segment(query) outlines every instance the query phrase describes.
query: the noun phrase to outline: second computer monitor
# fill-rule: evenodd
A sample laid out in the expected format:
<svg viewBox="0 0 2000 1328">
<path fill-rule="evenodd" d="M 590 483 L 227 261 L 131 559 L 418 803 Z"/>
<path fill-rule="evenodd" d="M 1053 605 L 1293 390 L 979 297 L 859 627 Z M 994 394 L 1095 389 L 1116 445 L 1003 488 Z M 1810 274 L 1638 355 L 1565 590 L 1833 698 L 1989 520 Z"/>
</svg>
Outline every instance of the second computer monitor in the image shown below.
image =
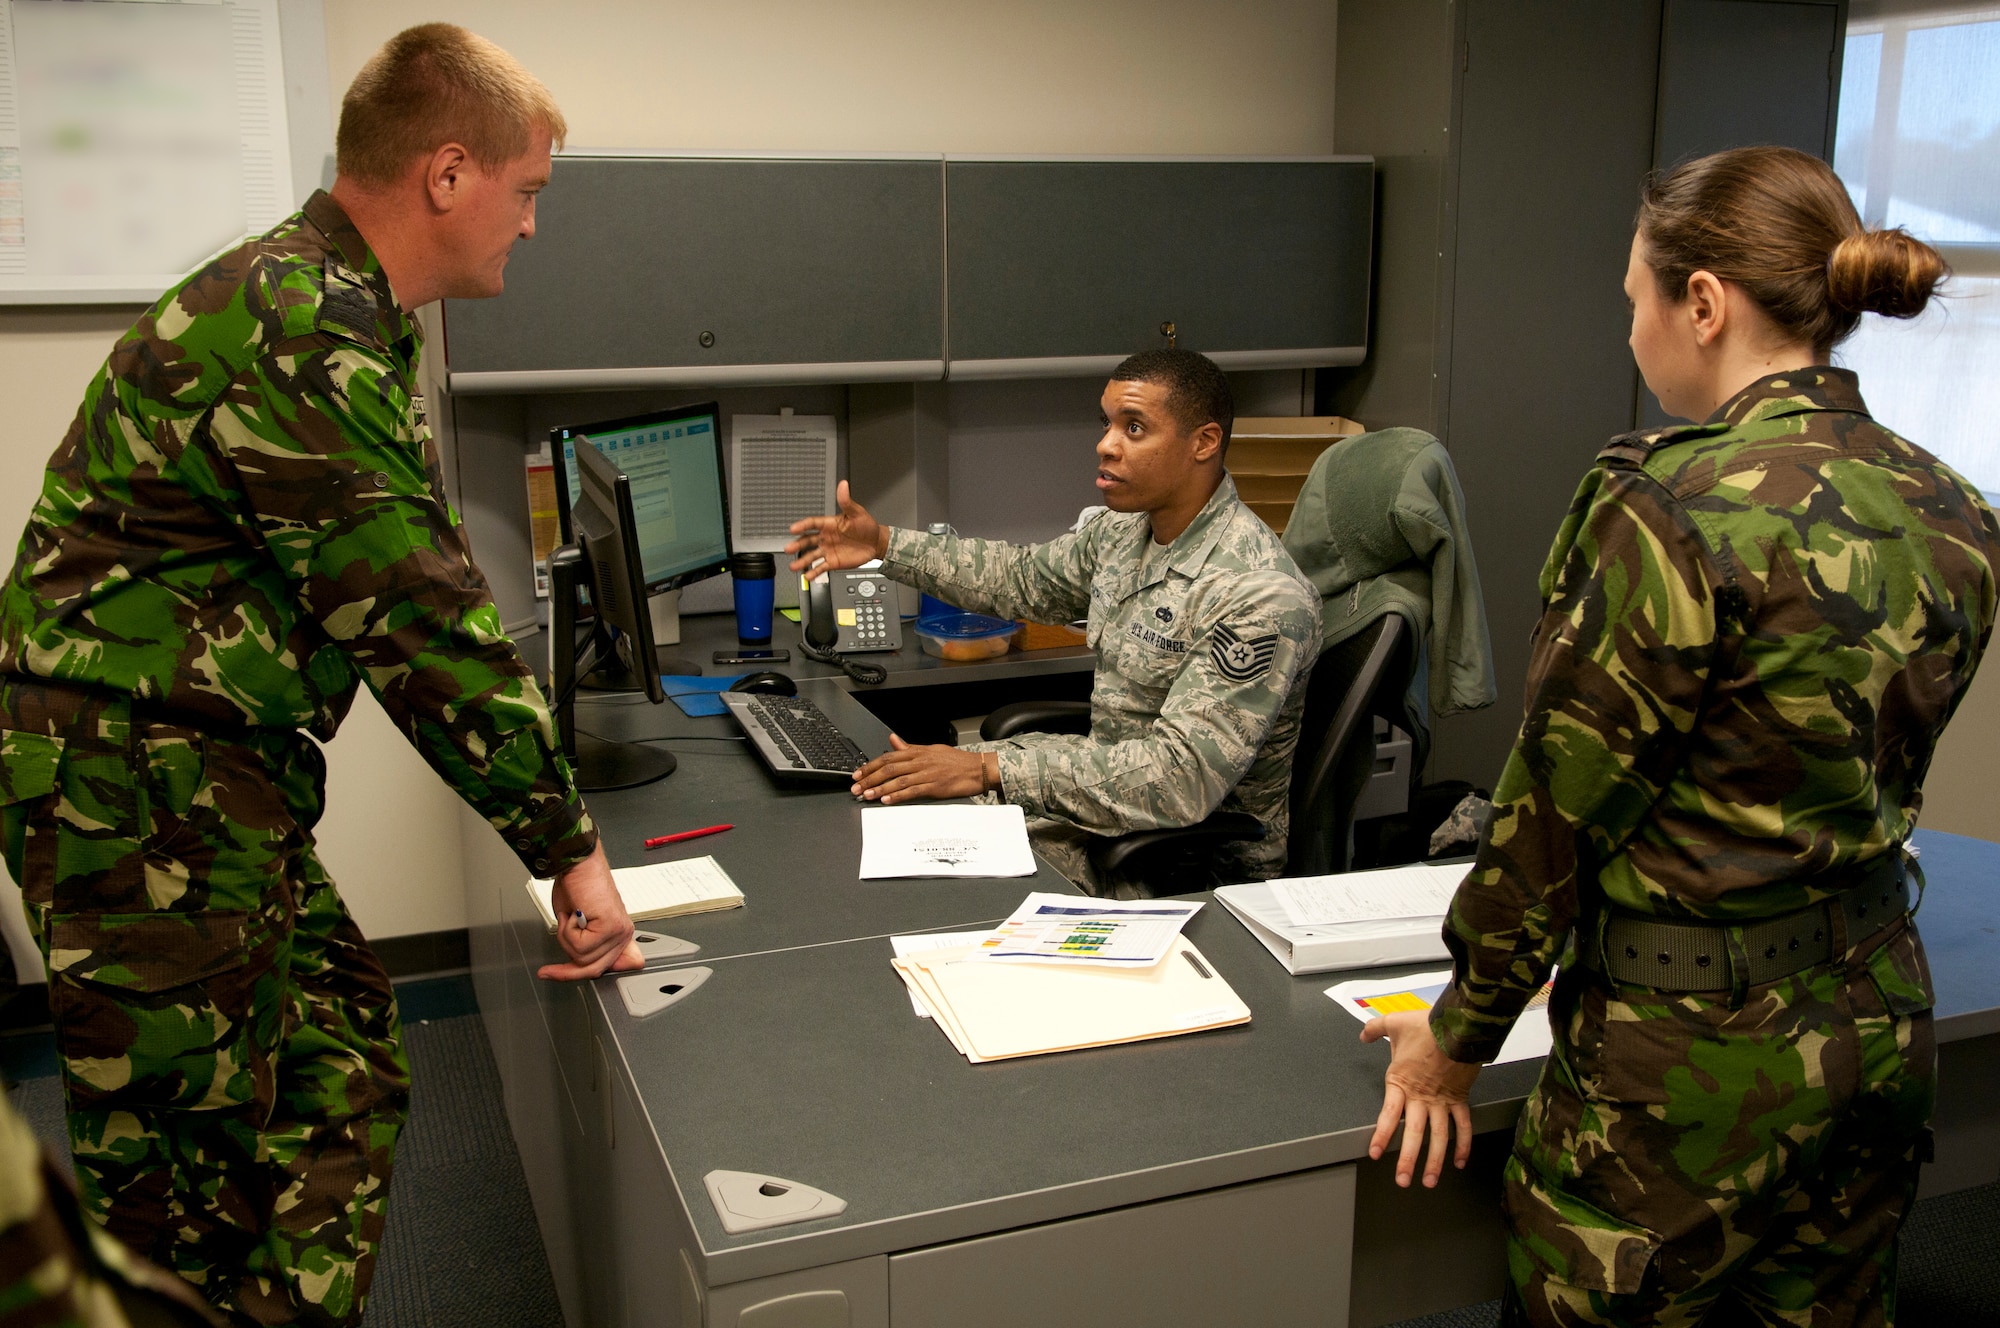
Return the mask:
<svg viewBox="0 0 2000 1328">
<path fill-rule="evenodd" d="M 550 432 L 551 450 L 563 480 L 558 486 L 563 539 L 573 541 L 571 512 L 578 490 L 576 440 L 586 438 L 629 479 L 643 573 L 649 591 L 656 593 L 716 575 L 724 569 L 729 551 L 727 507 L 718 406 L 711 402 L 587 424 L 557 427 Z"/>
</svg>

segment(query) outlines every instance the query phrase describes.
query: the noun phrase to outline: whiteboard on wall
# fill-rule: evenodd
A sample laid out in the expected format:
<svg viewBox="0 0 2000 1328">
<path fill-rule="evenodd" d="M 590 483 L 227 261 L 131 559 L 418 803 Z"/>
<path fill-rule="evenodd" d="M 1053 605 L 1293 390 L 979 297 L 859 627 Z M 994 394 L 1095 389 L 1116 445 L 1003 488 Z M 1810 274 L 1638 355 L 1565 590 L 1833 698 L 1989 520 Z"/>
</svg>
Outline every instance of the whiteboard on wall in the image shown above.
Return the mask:
<svg viewBox="0 0 2000 1328">
<path fill-rule="evenodd" d="M 294 183 L 278 0 L 0 0 L 0 297 L 0 304 L 149 302 L 212 254 L 271 227 L 295 210 Z"/>
</svg>

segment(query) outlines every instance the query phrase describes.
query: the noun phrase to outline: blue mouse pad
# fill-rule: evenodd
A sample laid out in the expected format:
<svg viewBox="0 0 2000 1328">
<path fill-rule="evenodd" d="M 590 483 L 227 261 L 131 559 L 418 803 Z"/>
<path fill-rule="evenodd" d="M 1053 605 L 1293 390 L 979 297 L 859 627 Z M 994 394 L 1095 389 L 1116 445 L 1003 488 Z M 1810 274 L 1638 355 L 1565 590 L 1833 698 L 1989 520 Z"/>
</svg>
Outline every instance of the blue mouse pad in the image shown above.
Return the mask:
<svg viewBox="0 0 2000 1328">
<path fill-rule="evenodd" d="M 662 684 L 667 695 L 688 717 L 712 717 L 727 714 L 727 709 L 718 694 L 729 689 L 742 675 L 714 676 L 688 676 L 662 675 Z"/>
</svg>

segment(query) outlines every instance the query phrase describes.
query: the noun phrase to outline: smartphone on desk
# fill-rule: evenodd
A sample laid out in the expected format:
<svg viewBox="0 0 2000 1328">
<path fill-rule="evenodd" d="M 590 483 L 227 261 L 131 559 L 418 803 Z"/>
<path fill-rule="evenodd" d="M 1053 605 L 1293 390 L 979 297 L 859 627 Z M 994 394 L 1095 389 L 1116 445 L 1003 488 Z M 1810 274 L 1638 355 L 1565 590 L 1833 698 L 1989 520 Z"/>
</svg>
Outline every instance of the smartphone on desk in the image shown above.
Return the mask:
<svg viewBox="0 0 2000 1328">
<path fill-rule="evenodd" d="M 787 663 L 790 659 L 789 649 L 745 648 L 733 651 L 721 650 L 713 651 L 712 662 L 716 665 L 741 665 Z"/>
</svg>

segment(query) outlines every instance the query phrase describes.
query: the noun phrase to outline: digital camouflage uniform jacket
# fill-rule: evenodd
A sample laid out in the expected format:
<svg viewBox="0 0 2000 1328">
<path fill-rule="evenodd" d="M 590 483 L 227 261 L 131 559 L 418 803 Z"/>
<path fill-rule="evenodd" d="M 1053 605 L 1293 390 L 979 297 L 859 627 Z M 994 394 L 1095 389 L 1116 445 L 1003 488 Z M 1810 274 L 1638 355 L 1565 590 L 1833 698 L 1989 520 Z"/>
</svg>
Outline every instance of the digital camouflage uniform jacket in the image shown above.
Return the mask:
<svg viewBox="0 0 2000 1328">
<path fill-rule="evenodd" d="M 1268 827 L 1264 842 L 1237 846 L 1233 866 L 1247 879 L 1276 875 L 1284 863 L 1290 768 L 1304 702 L 1303 680 L 1317 655 L 1320 638 L 1319 600 L 1271 529 L 1240 502 L 1227 474 L 1199 514 L 1160 555 L 1148 560 L 1152 524 L 1145 513 L 1104 513 L 1078 531 L 1034 547 L 892 529 L 885 573 L 963 608 L 1052 624 L 1088 617 L 1088 643 L 1097 655 L 1089 736 L 1034 734 L 972 748 L 997 752 L 1006 802 L 1103 835 L 1194 824 L 1219 809 L 1247 811 Z"/>
<path fill-rule="evenodd" d="M 116 344 L 53 459 L 0 602 L 0 675 L 68 681 L 132 698 L 152 717 L 212 731 L 301 728 L 330 739 L 364 680 L 425 759 L 508 840 L 531 870 L 544 877 L 589 856 L 597 837 L 554 739 L 549 713 L 531 672 L 507 637 L 457 517 L 445 501 L 438 459 L 414 389 L 420 332 L 396 303 L 380 264 L 340 207 L 322 191 L 280 227 L 208 262 L 169 292 Z M 32 766 L 53 758 L 45 738 L 6 733 L 0 772 L 9 781 L 47 782 Z"/>
<path fill-rule="evenodd" d="M 1572 925 L 1601 899 L 1637 913 L 1731 921 L 1783 915 L 1830 895 L 1911 833 L 1935 741 L 1976 669 L 1994 624 L 2000 526 L 1975 489 L 1945 465 L 1870 419 L 1851 372 L 1821 366 L 1767 378 L 1747 388 L 1707 423 L 1615 438 L 1578 490 L 1540 578 L 1544 612 L 1536 630 L 1521 733 L 1499 780 L 1490 828 L 1444 927 L 1456 975 L 1431 1017 L 1440 1046 L 1461 1062 L 1489 1061 L 1525 1003 L 1544 981 Z"/>
</svg>

